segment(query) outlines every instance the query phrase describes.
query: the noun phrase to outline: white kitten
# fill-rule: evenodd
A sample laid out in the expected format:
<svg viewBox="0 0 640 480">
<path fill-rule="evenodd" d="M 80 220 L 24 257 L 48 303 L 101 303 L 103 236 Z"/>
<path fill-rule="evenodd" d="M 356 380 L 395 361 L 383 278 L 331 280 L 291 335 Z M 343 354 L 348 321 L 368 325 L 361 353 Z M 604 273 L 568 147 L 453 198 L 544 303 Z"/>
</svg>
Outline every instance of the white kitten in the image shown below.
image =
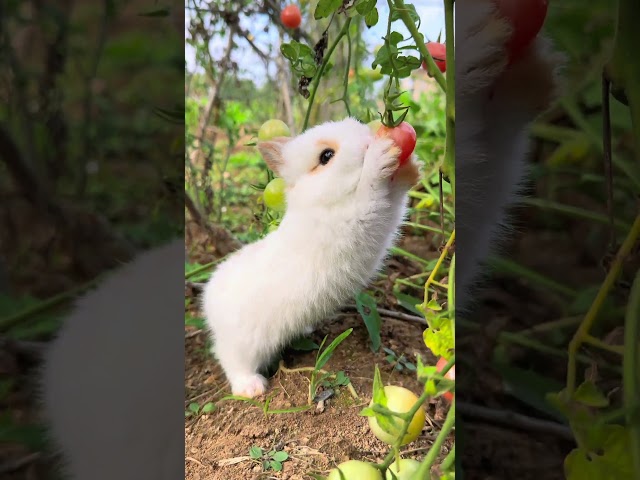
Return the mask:
<svg viewBox="0 0 640 480">
<path fill-rule="evenodd" d="M 517 200 L 521 182 L 526 172 L 526 159 L 530 143 L 528 128 L 537 115 L 547 108 L 557 92 L 557 69 L 564 57 L 553 52 L 547 39 L 539 36 L 521 59 L 507 67 L 507 54 L 504 46 L 510 33 L 510 25 L 497 15 L 494 0 L 457 0 L 456 10 L 464 13 L 456 17 L 456 146 L 456 186 L 457 260 L 456 264 L 457 310 L 463 314 L 470 301 L 469 290 L 478 273 L 481 262 L 499 246 L 498 242 L 507 232 L 505 208 Z"/>
<path fill-rule="evenodd" d="M 278 229 L 256 243 L 244 247 L 220 265 L 206 286 L 203 297 L 203 308 L 214 339 L 214 351 L 230 382 L 233 393 L 250 397 L 264 393 L 267 383 L 259 371 L 289 341 L 329 315 L 370 281 L 381 265 L 405 215 L 408 191 L 420 178 L 415 158 L 398 169 L 398 150 L 389 139 L 375 139 L 368 126 L 349 118 L 342 121 L 322 124 L 294 138 L 280 138 L 257 145 L 266 162 L 287 184 L 287 211 Z"/>
</svg>

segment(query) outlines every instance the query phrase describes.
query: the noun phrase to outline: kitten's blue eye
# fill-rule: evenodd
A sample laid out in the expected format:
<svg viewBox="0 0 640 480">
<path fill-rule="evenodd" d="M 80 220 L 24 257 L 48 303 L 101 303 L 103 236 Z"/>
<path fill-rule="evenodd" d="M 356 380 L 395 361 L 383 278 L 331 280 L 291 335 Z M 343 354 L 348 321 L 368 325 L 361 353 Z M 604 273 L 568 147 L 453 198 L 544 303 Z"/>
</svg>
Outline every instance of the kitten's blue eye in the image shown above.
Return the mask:
<svg viewBox="0 0 640 480">
<path fill-rule="evenodd" d="M 322 165 L 326 165 L 335 154 L 335 151 L 332 149 L 324 149 L 321 153 L 319 159 L 320 164 Z"/>
</svg>

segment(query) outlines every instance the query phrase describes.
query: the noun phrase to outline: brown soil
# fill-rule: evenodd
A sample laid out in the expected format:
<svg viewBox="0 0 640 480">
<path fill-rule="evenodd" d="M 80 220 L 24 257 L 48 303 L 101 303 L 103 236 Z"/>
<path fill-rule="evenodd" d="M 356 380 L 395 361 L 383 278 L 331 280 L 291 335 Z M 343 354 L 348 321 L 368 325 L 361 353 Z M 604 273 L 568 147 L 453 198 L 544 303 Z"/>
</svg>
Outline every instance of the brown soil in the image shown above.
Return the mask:
<svg viewBox="0 0 640 480">
<path fill-rule="evenodd" d="M 371 434 L 366 418 L 358 415 L 359 411 L 371 401 L 372 380 L 375 363 L 380 367 L 383 382 L 404 386 L 418 394 L 421 387 L 413 372 L 395 370 L 386 360 L 384 352 L 373 353 L 369 347 L 368 334 L 360 315 L 343 313 L 325 321 L 311 337 L 318 344 L 326 334 L 329 341 L 350 327 L 354 331 L 337 349 L 324 369 L 330 372 L 345 371 L 359 397 L 353 400 L 347 388 L 341 387 L 325 404 L 322 410 L 314 408 L 304 412 L 264 415 L 261 408 L 236 400 L 220 402 L 212 413 L 185 419 L 185 479 L 245 480 L 266 478 L 289 479 L 311 479 L 310 473 L 325 474 L 337 464 L 348 459 L 379 461 L 388 453 L 389 447 Z M 186 406 L 193 400 L 201 405 L 218 400 L 228 393 L 224 375 L 207 350 L 205 333 L 191 330 L 187 327 L 185 344 L 186 354 Z M 422 340 L 422 328 L 417 325 L 389 318 L 383 318 L 382 345 L 415 362 L 416 354 L 430 362 L 436 362 Z M 307 404 L 309 388 L 308 372 L 289 372 L 279 371 L 271 379 L 267 396 L 273 395 L 270 409 L 289 409 Z M 448 407 L 444 400 L 439 399 L 427 404 L 427 423 L 419 439 L 403 448 L 406 457 L 423 458 L 439 431 Z M 290 454 L 281 472 L 263 472 L 261 465 L 249 458 L 249 450 L 254 445 L 266 451 L 276 447 Z M 283 355 L 284 366 L 289 369 L 314 366 L 315 353 L 286 350 Z M 392 260 L 389 269 L 410 268 L 399 261 Z M 447 454 L 452 444 L 452 437 L 440 452 L 441 459 Z M 407 245 L 416 239 L 407 239 Z"/>
</svg>

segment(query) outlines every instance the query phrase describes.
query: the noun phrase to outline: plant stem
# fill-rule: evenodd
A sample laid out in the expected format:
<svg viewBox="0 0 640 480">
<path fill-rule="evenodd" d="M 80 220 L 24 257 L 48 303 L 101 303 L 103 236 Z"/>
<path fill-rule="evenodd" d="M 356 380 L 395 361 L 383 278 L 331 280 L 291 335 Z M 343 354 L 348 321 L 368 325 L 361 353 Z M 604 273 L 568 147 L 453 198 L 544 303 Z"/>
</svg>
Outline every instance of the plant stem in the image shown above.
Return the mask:
<svg viewBox="0 0 640 480">
<path fill-rule="evenodd" d="M 348 34 L 349 29 L 351 22 L 351 18 L 348 17 L 338 35 L 324 56 L 323 61 L 314 78 L 313 79 L 312 90 L 304 121 L 302 128 L 302 133 L 306 130 L 308 126 L 310 115 L 318 88 L 320 80 L 325 69 L 335 49 L 342 38 L 343 37 Z"/>
<path fill-rule="evenodd" d="M 446 92 L 448 87 L 445 81 L 445 77 L 436 65 L 426 46 L 423 42 L 425 38 L 419 32 L 410 16 L 403 0 L 393 0 L 396 9 L 399 13 L 401 18 L 409 32 L 412 36 L 420 53 L 426 62 L 429 74 L 434 78 L 444 92 Z M 449 71 L 449 65 L 453 68 L 453 64 L 449 64 L 449 54 L 448 56 L 449 46 L 449 40 L 451 40 L 451 46 L 453 46 L 453 30 L 451 30 L 451 35 L 449 38 L 449 32 L 447 25 L 447 66 Z"/>
<path fill-rule="evenodd" d="M 429 396 L 425 391 L 422 394 L 409 411 L 401 415 L 404 419 L 403 425 L 397 438 L 398 447 L 407 432 L 412 419 L 416 413 L 422 406 Z M 395 457 L 395 451 L 392 449 L 387 455 L 381 464 L 372 465 L 381 470 L 386 470 L 393 461 Z M 394 414 L 395 417 L 400 415 Z"/>
<path fill-rule="evenodd" d="M 633 457 L 635 478 L 640 478 L 640 409 L 638 405 L 640 398 L 640 376 L 637 369 L 640 364 L 640 350 L 638 346 L 640 342 L 640 270 L 636 275 L 632 288 L 627 308 L 625 323 L 625 339 L 623 363 L 623 378 L 624 404 L 627 411 L 626 421 L 631 443 L 630 450 Z"/>
<path fill-rule="evenodd" d="M 443 166 L 443 173 L 448 177 L 452 192 L 453 206 L 455 208 L 456 185 L 455 180 L 456 171 L 455 166 L 455 137 L 455 74 L 454 39 L 454 0 L 445 0 L 445 14 L 446 46 L 446 59 L 447 69 L 446 82 L 447 86 L 446 93 L 446 144 L 444 161 Z"/>
<path fill-rule="evenodd" d="M 451 234 L 447 243 L 443 249 L 439 258 L 435 266 L 430 275 L 425 283 L 424 290 L 424 304 L 425 310 L 428 303 L 428 289 L 435 277 L 440 267 L 447 255 L 449 250 L 453 244 L 455 240 L 455 229 Z"/>
<path fill-rule="evenodd" d="M 576 384 L 576 358 L 578 350 L 588 335 L 609 292 L 613 286 L 622 268 L 623 262 L 632 250 L 640 236 L 640 215 L 638 215 L 624 242 L 616 254 L 606 277 L 599 290 L 597 295 L 590 308 L 577 330 L 569 345 L 568 353 L 567 394 L 570 398 L 575 390 Z M 638 368 L 636 364 L 633 368 Z"/>
<path fill-rule="evenodd" d="M 433 443 L 420 467 L 414 476 L 416 478 L 425 479 L 429 478 L 431 469 L 437 458 L 445 441 L 454 427 L 455 423 L 455 397 L 454 397 L 441 430 Z"/>
</svg>

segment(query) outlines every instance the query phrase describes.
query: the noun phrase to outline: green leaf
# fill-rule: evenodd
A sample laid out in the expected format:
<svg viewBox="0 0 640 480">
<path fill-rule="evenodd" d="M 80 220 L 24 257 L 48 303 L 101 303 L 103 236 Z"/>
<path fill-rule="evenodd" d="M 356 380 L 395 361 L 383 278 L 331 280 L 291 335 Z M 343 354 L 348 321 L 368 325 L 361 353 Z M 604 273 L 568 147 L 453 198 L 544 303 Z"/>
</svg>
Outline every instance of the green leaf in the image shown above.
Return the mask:
<svg viewBox="0 0 640 480">
<path fill-rule="evenodd" d="M 281 471 L 283 467 L 282 465 L 283 464 L 277 461 L 273 460 L 269 462 L 270 467 L 275 471 Z"/>
<path fill-rule="evenodd" d="M 320 346 L 308 337 L 301 337 L 295 340 L 289 345 L 292 349 L 300 351 L 309 351 L 318 350 Z"/>
<path fill-rule="evenodd" d="M 420 18 L 416 10 L 414 5 L 409 3 L 405 3 L 405 9 L 408 10 L 409 15 L 413 22 L 416 23 L 420 21 Z M 401 19 L 400 13 L 399 9 L 394 8 L 391 13 L 391 21 L 393 22 Z"/>
<path fill-rule="evenodd" d="M 358 13 L 365 16 L 370 13 L 370 12 L 376 5 L 376 0 L 359 0 L 355 2 L 355 7 Z"/>
<path fill-rule="evenodd" d="M 430 327 L 426 329 L 423 334 L 423 339 L 426 345 L 436 357 L 444 356 L 448 356 L 450 351 L 453 347 L 454 343 L 453 335 L 450 321 L 442 323 L 439 329 L 435 329 Z"/>
<path fill-rule="evenodd" d="M 381 329 L 381 320 L 375 300 L 371 296 L 364 292 L 360 292 L 356 297 L 356 303 L 357 309 L 363 319 L 369 334 L 371 342 L 371 348 L 373 352 L 377 352 L 380 348 L 381 344 L 381 337 L 380 333 Z"/>
<path fill-rule="evenodd" d="M 379 18 L 379 14 L 377 8 L 373 8 L 365 17 L 365 23 L 368 28 L 370 28 L 374 26 L 378 23 Z"/>
<path fill-rule="evenodd" d="M 292 62 L 297 60 L 299 51 L 291 44 L 283 43 L 280 48 L 281 52 L 285 58 L 286 58 Z"/>
<path fill-rule="evenodd" d="M 282 462 L 286 461 L 289 457 L 288 453 L 284 451 L 278 451 L 272 456 L 273 460 L 280 462 Z"/>
<path fill-rule="evenodd" d="M 394 294 L 397 300 L 399 305 L 405 309 L 419 316 L 422 316 L 422 313 L 415 306 L 423 302 L 415 297 L 405 294 L 401 293 L 398 291 L 394 291 Z"/>
<path fill-rule="evenodd" d="M 263 451 L 260 447 L 254 446 L 253 445 L 250 449 L 249 454 L 252 459 L 258 459 L 262 457 L 263 455 Z"/>
<path fill-rule="evenodd" d="M 318 4 L 314 13 L 314 18 L 317 20 L 328 17 L 336 11 L 342 6 L 342 0 L 319 0 Z"/>
<path fill-rule="evenodd" d="M 210 413 L 214 411 L 215 409 L 215 404 L 211 402 L 207 402 L 202 408 L 202 413 Z"/>
<path fill-rule="evenodd" d="M 188 410 L 192 412 L 197 414 L 200 408 L 198 404 L 198 403 L 193 402 L 188 405 Z"/>
<path fill-rule="evenodd" d="M 353 329 L 354 328 L 350 328 L 338 336 L 320 355 L 317 361 L 315 366 L 316 370 L 320 370 L 327 363 L 334 351 L 341 342 L 352 333 Z"/>
<path fill-rule="evenodd" d="M 587 380 L 578 387 L 575 392 L 573 398 L 577 402 L 592 407 L 605 407 L 609 405 L 609 401 L 605 395 L 599 390 L 593 382 Z"/>
<path fill-rule="evenodd" d="M 563 387 L 561 383 L 532 371 L 523 369 L 500 363 L 494 362 L 493 365 L 500 374 L 503 382 L 505 392 L 539 411 L 551 416 L 557 420 L 566 423 L 566 417 L 557 411 L 557 409 L 550 406 L 547 397 L 548 394 L 559 391 Z"/>
<path fill-rule="evenodd" d="M 376 414 L 373 409 L 369 407 L 364 407 L 359 413 L 360 416 L 371 417 L 375 417 Z"/>
<path fill-rule="evenodd" d="M 375 365 L 373 387 L 373 402 L 382 406 L 385 407 L 387 406 L 387 400 L 379 369 L 377 365 Z"/>
<path fill-rule="evenodd" d="M 567 480 L 582 480 L 586 479 L 603 480 L 617 480 L 634 478 L 630 436 L 628 431 L 620 425 L 606 425 L 598 445 L 591 451 L 581 448 L 574 449 L 566 458 L 564 464 L 565 475 Z"/>
</svg>

